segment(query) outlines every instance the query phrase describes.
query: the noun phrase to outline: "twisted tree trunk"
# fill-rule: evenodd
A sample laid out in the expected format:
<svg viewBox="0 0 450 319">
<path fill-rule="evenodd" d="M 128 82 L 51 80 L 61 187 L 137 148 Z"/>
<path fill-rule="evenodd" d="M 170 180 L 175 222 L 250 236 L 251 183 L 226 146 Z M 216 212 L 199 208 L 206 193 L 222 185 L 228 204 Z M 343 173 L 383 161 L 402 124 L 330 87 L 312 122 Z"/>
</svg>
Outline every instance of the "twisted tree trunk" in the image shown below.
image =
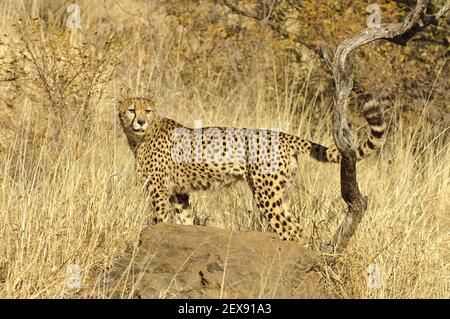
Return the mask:
<svg viewBox="0 0 450 319">
<path fill-rule="evenodd" d="M 382 24 L 364 29 L 351 38 L 344 41 L 338 47 L 332 59 L 326 47 L 322 47 L 322 55 L 329 69 L 332 74 L 335 88 L 334 101 L 333 135 L 335 143 L 342 156 L 340 165 L 341 185 L 341 194 L 348 207 L 347 214 L 328 245 L 323 249 L 327 252 L 339 252 L 343 250 L 356 230 L 367 208 L 367 197 L 363 196 L 359 189 L 356 176 L 356 139 L 354 134 L 348 126 L 347 115 L 348 98 L 353 86 L 350 68 L 346 62 L 349 54 L 356 49 L 376 40 L 386 40 L 404 47 L 413 36 L 431 24 L 434 24 L 449 11 L 450 5 L 450 0 L 435 14 L 427 15 L 426 10 L 431 0 L 418 0 L 416 5 L 406 16 L 403 21 L 398 23 Z"/>
</svg>

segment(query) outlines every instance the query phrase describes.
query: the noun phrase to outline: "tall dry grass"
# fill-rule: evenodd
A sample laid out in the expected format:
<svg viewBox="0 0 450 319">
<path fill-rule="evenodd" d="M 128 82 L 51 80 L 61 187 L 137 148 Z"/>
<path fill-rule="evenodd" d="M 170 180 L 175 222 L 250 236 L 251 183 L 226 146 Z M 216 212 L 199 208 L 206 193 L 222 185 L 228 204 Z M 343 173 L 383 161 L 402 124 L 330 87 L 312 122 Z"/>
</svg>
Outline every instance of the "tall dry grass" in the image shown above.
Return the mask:
<svg viewBox="0 0 450 319">
<path fill-rule="evenodd" d="M 181 62 L 169 59 L 169 52 L 179 52 L 180 33 L 173 35 L 163 21 L 153 20 L 152 34 L 147 28 L 144 9 L 142 19 L 131 16 L 130 12 L 140 12 L 138 2 L 124 9 L 118 2 L 108 7 L 86 1 L 80 1 L 87 27 L 83 31 L 84 36 L 95 36 L 89 31 L 96 28 L 95 22 L 102 16 L 124 23 L 125 27 L 116 39 L 123 45 L 117 53 L 119 63 L 109 81 L 98 83 L 104 93 L 92 107 L 93 119 L 88 131 L 83 128 L 84 118 L 75 116 L 69 123 L 48 122 L 48 110 L 28 96 L 25 88 L 15 88 L 9 81 L 0 87 L 0 95 L 4 101 L 15 101 L 13 106 L 0 105 L 3 113 L 0 130 L 8 131 L 9 137 L 0 156 L 0 297 L 14 298 L 109 297 L 111 292 L 104 285 L 114 261 L 126 252 L 137 248 L 139 234 L 147 222 L 145 195 L 135 177 L 132 156 L 118 125 L 114 104 L 120 88 L 129 87 L 138 95 L 151 94 L 156 96 L 162 113 L 191 127 L 196 119 L 206 125 L 277 128 L 328 145 L 332 144 L 330 103 L 319 94 L 309 94 L 308 77 L 314 70 L 314 64 L 304 71 L 286 69 L 286 83 L 300 84 L 300 91 L 288 85 L 281 91 L 255 68 L 255 72 L 244 76 L 241 85 L 227 94 L 217 96 L 219 81 L 206 79 L 200 83 L 183 84 L 177 72 L 182 66 Z M 425 115 L 433 100 L 422 103 L 423 115 L 411 123 L 400 111 L 401 100 L 393 100 L 386 114 L 391 124 L 386 142 L 380 153 L 358 164 L 358 178 L 363 193 L 369 195 L 369 208 L 346 252 L 339 257 L 335 267 L 324 265 L 319 269 L 331 293 L 343 298 L 450 298 L 450 165 L 449 126 L 436 127 L 428 122 Z M 321 164 L 305 157 L 300 160 L 299 171 L 291 197 L 291 209 L 299 215 L 308 239 L 307 246 L 320 254 L 320 247 L 329 239 L 344 215 L 346 208 L 340 196 L 338 166 Z M 245 184 L 238 184 L 231 188 L 195 194 L 192 199 L 196 216 L 207 219 L 209 224 L 230 229 L 266 231 L 266 226 L 259 216 Z M 42 1 L 26 1 L 17 9 L 12 1 L 3 0 L 0 13 L 1 29 L 11 33 L 8 40 L 15 46 L 12 22 L 21 17 L 26 24 L 28 7 L 53 10 Z M 67 266 L 76 263 L 81 269 L 82 289 L 67 288 Z M 366 270 L 369 264 L 376 264 L 381 272 L 382 286 L 374 289 L 368 287 Z M 52 125 L 63 125 L 62 143 L 55 143 L 52 137 Z M 367 125 L 355 114 L 352 118 L 360 135 L 365 135 Z M 59 8 L 54 15 L 47 15 L 48 24 L 55 25 L 65 16 Z"/>
</svg>

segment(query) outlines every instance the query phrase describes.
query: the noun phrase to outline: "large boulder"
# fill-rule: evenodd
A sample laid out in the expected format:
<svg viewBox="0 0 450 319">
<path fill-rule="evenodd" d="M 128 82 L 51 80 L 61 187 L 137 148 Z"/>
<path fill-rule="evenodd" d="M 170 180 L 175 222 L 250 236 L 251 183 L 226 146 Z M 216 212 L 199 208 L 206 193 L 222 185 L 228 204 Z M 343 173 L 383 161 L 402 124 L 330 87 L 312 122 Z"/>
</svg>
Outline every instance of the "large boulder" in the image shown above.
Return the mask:
<svg viewBox="0 0 450 319">
<path fill-rule="evenodd" d="M 230 231 L 211 227 L 159 224 L 150 227 L 142 233 L 139 249 L 120 260 L 111 276 L 113 287 L 118 278 L 128 278 L 125 287 L 134 287 L 131 297 L 140 298 L 303 298 L 331 298 L 325 290 L 319 275 L 313 269 L 317 258 L 313 253 L 294 242 L 282 242 L 276 235 L 271 233 Z M 125 296 L 121 293 L 116 292 L 115 297 Z"/>
</svg>

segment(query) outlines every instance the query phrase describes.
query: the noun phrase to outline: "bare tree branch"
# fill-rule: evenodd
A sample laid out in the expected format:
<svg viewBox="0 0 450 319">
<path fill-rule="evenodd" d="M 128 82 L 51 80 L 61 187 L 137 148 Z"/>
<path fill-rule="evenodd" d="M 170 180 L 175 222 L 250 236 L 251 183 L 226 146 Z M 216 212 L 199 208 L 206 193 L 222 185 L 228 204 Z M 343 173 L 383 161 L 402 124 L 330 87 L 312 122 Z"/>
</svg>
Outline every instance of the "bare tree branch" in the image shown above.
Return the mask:
<svg viewBox="0 0 450 319">
<path fill-rule="evenodd" d="M 293 36 L 293 34 L 283 29 L 281 25 L 273 22 L 263 15 L 256 12 L 251 12 L 245 9 L 241 9 L 237 6 L 230 0 L 223 0 L 224 4 L 233 12 L 240 15 L 257 20 L 262 21 L 267 25 L 274 31 L 282 37 L 287 39 Z M 317 54 L 320 57 L 320 47 L 306 42 L 298 37 L 297 36 L 295 41 Z M 288 3 L 297 9 L 301 8 L 298 5 L 296 6 L 290 2 Z"/>
<path fill-rule="evenodd" d="M 316 45 L 312 43 L 308 43 L 298 36 L 283 29 L 282 24 L 271 21 L 261 13 L 260 14 L 257 10 L 253 11 L 246 10 L 239 7 L 231 0 L 223 0 L 224 5 L 226 6 L 234 13 L 245 17 L 263 22 L 273 30 L 277 34 L 283 38 L 288 39 L 295 38 L 295 41 L 311 51 L 319 57 L 321 57 L 323 52 L 323 46 Z M 356 93 L 367 95 L 367 92 L 356 82 L 353 83 L 354 90 Z M 301 4 L 294 1 L 289 0 L 288 4 L 296 10 L 302 10 Z"/>
<path fill-rule="evenodd" d="M 223 0 L 225 5 L 235 13 L 243 16 L 258 20 L 262 20 L 264 17 L 258 15 L 253 12 L 250 12 L 246 10 L 242 9 L 241 9 L 235 5 L 232 1 L 228 0 Z"/>
<path fill-rule="evenodd" d="M 361 194 L 357 183 L 356 172 L 356 149 L 355 136 L 348 126 L 347 115 L 348 98 L 353 86 L 350 68 L 346 62 L 349 54 L 356 49 L 376 40 L 386 40 L 399 45 L 406 45 L 411 38 L 429 25 L 434 23 L 448 12 L 450 5 L 450 0 L 434 15 L 426 16 L 425 12 L 431 0 L 419 0 L 415 6 L 400 23 L 383 24 L 379 26 L 367 28 L 341 43 L 338 47 L 333 58 L 326 48 L 322 48 L 322 55 L 332 74 L 335 87 L 334 104 L 333 133 L 334 141 L 342 156 L 340 169 L 341 179 L 341 194 L 348 206 L 348 213 L 334 235 L 329 245 L 324 250 L 328 252 L 341 251 L 345 248 L 360 222 L 367 208 L 367 198 Z"/>
</svg>

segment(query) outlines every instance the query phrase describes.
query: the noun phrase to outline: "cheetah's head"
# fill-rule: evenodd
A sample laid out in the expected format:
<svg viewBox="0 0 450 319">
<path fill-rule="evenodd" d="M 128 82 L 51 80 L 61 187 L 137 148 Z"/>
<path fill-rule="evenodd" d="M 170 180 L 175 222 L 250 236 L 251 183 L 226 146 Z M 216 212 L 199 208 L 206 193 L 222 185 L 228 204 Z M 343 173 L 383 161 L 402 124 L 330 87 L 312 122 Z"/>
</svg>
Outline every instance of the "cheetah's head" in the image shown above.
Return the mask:
<svg viewBox="0 0 450 319">
<path fill-rule="evenodd" d="M 143 98 L 128 98 L 122 101 L 118 101 L 118 112 L 121 123 L 124 131 L 128 138 L 138 138 L 142 137 L 145 133 L 148 127 L 155 110 L 155 103 L 151 99 Z"/>
</svg>

